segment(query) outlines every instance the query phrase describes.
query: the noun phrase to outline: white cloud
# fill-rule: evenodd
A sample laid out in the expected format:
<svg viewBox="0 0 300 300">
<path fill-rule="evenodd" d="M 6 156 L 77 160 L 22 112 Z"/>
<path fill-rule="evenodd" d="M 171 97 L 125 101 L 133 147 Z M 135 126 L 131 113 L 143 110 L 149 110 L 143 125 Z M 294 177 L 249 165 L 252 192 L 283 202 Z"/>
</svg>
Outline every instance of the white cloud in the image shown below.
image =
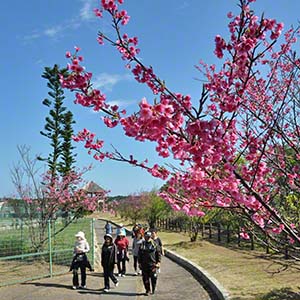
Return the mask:
<svg viewBox="0 0 300 300">
<path fill-rule="evenodd" d="M 80 10 L 80 16 L 82 20 L 87 21 L 91 20 L 91 19 L 95 18 L 93 11 L 93 10 L 96 6 L 95 1 L 93 0 L 82 0 L 83 4 L 82 8 Z"/>
<path fill-rule="evenodd" d="M 83 24 L 97 19 L 93 13 L 93 9 L 98 6 L 96 0 L 81 0 L 82 5 L 79 9 L 78 16 L 74 18 L 66 20 L 60 24 L 54 26 L 50 26 L 43 30 L 34 30 L 34 32 L 23 37 L 23 41 L 28 41 L 33 40 L 44 37 L 48 37 L 52 38 L 63 37 L 64 33 L 68 30 L 75 30 Z"/>
<path fill-rule="evenodd" d="M 23 39 L 25 42 L 28 41 L 34 40 L 40 38 L 41 36 L 41 34 L 39 33 L 31 33 L 33 34 L 25 35 L 23 38 Z"/>
<path fill-rule="evenodd" d="M 114 100 L 110 101 L 107 101 L 108 104 L 112 106 L 115 105 L 116 105 L 121 108 L 127 107 L 133 104 L 136 104 L 136 101 L 122 100 Z"/>
<path fill-rule="evenodd" d="M 100 89 L 104 89 L 108 91 L 112 91 L 113 87 L 119 82 L 122 81 L 126 81 L 131 80 L 131 76 L 128 74 L 123 75 L 115 74 L 101 73 L 94 79 L 93 84 L 94 87 Z"/>
<path fill-rule="evenodd" d="M 57 36 L 57 34 L 63 30 L 63 27 L 59 26 L 54 26 L 56 27 L 51 27 L 45 30 L 44 30 L 43 34 L 46 36 L 53 38 Z"/>
</svg>

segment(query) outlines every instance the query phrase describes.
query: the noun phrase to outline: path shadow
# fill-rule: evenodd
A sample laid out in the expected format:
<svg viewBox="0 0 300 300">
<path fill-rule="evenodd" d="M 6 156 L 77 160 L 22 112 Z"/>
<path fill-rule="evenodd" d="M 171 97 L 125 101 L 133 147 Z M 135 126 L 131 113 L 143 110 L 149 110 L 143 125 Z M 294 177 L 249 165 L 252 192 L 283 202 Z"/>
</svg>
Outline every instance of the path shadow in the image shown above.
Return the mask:
<svg viewBox="0 0 300 300">
<path fill-rule="evenodd" d="M 85 289 L 87 290 L 79 290 L 77 291 L 81 294 L 95 294 L 99 295 L 103 294 L 110 295 L 115 295 L 127 297 L 127 296 L 132 297 L 140 296 L 144 295 L 144 293 L 128 292 L 124 292 L 112 291 L 104 292 L 104 290 L 103 289 L 93 290 Z"/>
<path fill-rule="evenodd" d="M 52 287 L 59 288 L 70 289 L 72 288 L 69 283 L 68 285 L 66 284 L 50 283 L 31 282 L 24 282 L 26 283 L 22 283 L 22 285 L 33 285 L 37 286 Z"/>
<path fill-rule="evenodd" d="M 103 273 L 101 272 L 92 272 L 86 275 L 89 277 L 103 277 Z"/>
<path fill-rule="evenodd" d="M 264 295 L 259 298 L 259 300 L 284 300 L 282 299 L 289 300 L 299 300 L 300 298 L 300 292 L 298 293 L 291 290 L 291 288 L 283 288 L 279 289 L 275 289 Z"/>
</svg>

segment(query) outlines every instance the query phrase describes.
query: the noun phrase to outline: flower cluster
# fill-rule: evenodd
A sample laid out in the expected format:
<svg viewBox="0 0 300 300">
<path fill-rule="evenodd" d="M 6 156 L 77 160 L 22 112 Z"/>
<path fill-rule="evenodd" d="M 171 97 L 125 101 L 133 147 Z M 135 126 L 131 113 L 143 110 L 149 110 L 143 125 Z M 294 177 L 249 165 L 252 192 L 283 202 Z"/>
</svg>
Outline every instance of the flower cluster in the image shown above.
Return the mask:
<svg viewBox="0 0 300 300">
<path fill-rule="evenodd" d="M 235 207 L 243 210 L 248 215 L 255 225 L 265 230 L 271 226 L 271 234 L 289 233 L 294 240 L 299 240 L 296 234 L 273 206 L 273 198 L 279 194 L 283 186 L 288 186 L 290 193 L 300 193 L 299 151 L 300 129 L 298 122 L 299 108 L 296 104 L 295 96 L 299 93 L 299 60 L 291 50 L 297 40 L 296 35 L 300 32 L 289 30 L 284 35 L 285 40 L 276 52 L 275 46 L 278 42 L 283 30 L 283 24 L 275 20 L 256 16 L 250 8 L 252 0 L 240 0 L 241 13 L 236 16 L 228 13 L 230 38 L 226 40 L 218 34 L 215 39 L 215 55 L 224 61 L 220 69 L 201 62 L 198 68 L 205 77 L 204 89 L 198 107 L 194 105 L 190 96 L 170 91 L 163 80 L 158 77 L 153 68 L 145 65 L 139 59 L 138 38 L 122 33 L 119 24 L 125 25 L 129 19 L 126 10 L 119 10 L 119 6 L 124 1 L 102 0 L 100 9 L 95 9 L 95 14 L 101 18 L 105 10 L 112 18 L 112 24 L 117 36 L 111 38 L 100 32 L 98 42 L 109 41 L 121 55 L 137 81 L 149 87 L 156 99 L 153 103 L 143 98 L 139 104 L 137 112 L 130 115 L 120 112 L 118 107 L 111 107 L 105 101 L 105 95 L 91 87 L 91 75 L 81 65 L 82 57 L 78 56 L 78 48 L 73 56 L 68 51 L 67 56 L 71 61 L 69 66 L 70 74 L 67 78 L 61 78 L 62 86 L 76 91 L 76 103 L 90 107 L 105 114 L 102 120 L 110 128 L 121 124 L 126 135 L 140 141 L 151 141 L 156 143 L 156 150 L 159 156 L 178 160 L 182 169 L 174 168 L 172 172 L 161 166 L 148 167 L 145 162 L 140 163 L 132 157 L 128 159 L 124 157 L 102 152 L 103 141 L 95 140 L 95 136 L 86 130 L 80 133 L 74 140 L 85 142 L 85 147 L 95 154 L 95 159 L 111 158 L 144 168 L 154 176 L 167 180 L 167 189 L 160 195 L 176 210 L 181 210 L 192 216 L 204 216 L 203 208 L 219 207 L 226 208 Z M 241 236 L 249 238 L 246 232 L 242 231 Z"/>
</svg>

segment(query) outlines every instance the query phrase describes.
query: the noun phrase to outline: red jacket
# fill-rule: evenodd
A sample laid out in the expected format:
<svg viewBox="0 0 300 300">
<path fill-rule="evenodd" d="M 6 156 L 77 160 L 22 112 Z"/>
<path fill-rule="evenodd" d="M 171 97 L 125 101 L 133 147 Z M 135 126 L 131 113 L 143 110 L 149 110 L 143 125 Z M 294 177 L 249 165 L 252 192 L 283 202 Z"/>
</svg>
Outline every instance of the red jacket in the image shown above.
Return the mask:
<svg viewBox="0 0 300 300">
<path fill-rule="evenodd" d="M 124 237 L 121 239 L 118 237 L 116 238 L 114 243 L 116 244 L 117 248 L 119 251 L 124 250 L 126 250 L 127 252 L 129 245 L 129 240 L 125 237 Z"/>
</svg>

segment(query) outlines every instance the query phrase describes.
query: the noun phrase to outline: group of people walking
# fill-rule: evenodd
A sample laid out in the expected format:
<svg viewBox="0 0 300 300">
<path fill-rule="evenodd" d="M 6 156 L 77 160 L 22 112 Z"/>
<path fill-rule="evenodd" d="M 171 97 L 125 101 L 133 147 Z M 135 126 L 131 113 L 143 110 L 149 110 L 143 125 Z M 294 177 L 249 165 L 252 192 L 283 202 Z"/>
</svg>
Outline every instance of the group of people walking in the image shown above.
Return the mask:
<svg viewBox="0 0 300 300">
<path fill-rule="evenodd" d="M 132 230 L 132 249 L 134 276 L 141 275 L 145 289 L 145 295 L 154 294 L 156 289 L 157 280 L 160 269 L 161 256 L 163 255 L 163 246 L 161 241 L 157 234 L 156 229 L 146 229 L 139 224 L 135 224 Z M 112 225 L 107 221 L 105 228 L 104 242 L 101 249 L 101 264 L 103 269 L 104 283 L 104 292 L 108 292 L 110 289 L 110 279 L 116 287 L 119 283 L 119 279 L 115 276 L 114 271 L 115 265 L 117 265 L 118 277 L 126 277 L 126 266 L 129 261 L 129 241 L 126 235 L 126 229 L 122 226 L 117 229 L 115 239 L 113 239 L 112 232 Z M 78 270 L 80 267 L 82 279 L 81 288 L 86 288 L 86 277 L 85 268 L 92 270 L 85 253 L 89 251 L 89 247 L 85 238 L 84 240 L 85 246 L 79 252 L 78 247 L 79 242 L 77 240 L 74 247 L 74 256 L 70 270 L 73 270 L 73 288 L 75 289 L 79 287 L 78 282 Z M 79 255 L 78 253 L 84 257 L 81 261 L 77 263 Z M 80 239 L 81 232 L 75 236 Z M 81 240 L 80 243 L 84 244 Z"/>
</svg>

